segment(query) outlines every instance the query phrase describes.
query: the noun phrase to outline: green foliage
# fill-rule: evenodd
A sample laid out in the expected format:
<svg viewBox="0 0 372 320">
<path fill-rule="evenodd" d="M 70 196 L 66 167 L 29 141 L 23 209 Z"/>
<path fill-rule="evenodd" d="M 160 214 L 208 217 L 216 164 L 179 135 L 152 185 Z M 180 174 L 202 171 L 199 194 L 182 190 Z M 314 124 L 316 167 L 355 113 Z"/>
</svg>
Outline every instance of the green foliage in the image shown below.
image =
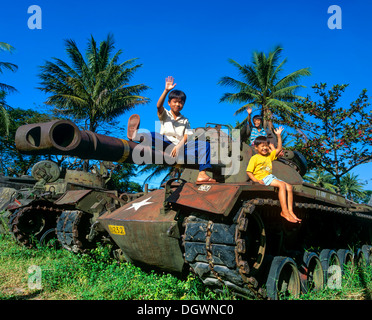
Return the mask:
<svg viewBox="0 0 372 320">
<path fill-rule="evenodd" d="M 304 176 L 305 181 L 309 182 L 318 187 L 326 189 L 333 192 L 339 193 L 344 196 L 350 200 L 360 203 L 368 203 L 372 193 L 372 191 L 364 190 L 364 184 L 359 178 L 358 180 L 358 176 L 352 173 L 348 173 L 341 178 L 339 185 L 337 185 L 337 181 L 335 179 L 332 175 L 321 168 L 317 168 L 309 172 Z"/>
<path fill-rule="evenodd" d="M 177 169 L 168 165 L 164 164 L 147 164 L 142 166 L 139 172 L 139 174 L 148 174 L 148 175 L 144 181 L 143 185 L 151 181 L 152 179 L 161 175 L 164 175 L 164 177 L 160 183 L 160 185 L 170 178 L 171 174 L 176 172 Z"/>
<path fill-rule="evenodd" d="M 309 97 L 302 102 L 297 104 L 298 112 L 295 126 L 299 132 L 295 134 L 296 140 L 294 148 L 302 152 L 308 162 L 309 168 L 321 168 L 328 172 L 335 178 L 337 187 L 340 188 L 341 178 L 358 165 L 372 161 L 372 131 L 371 127 L 372 119 L 372 112 L 369 107 L 367 91 L 363 90 L 355 101 L 351 102 L 349 107 L 337 107 L 336 105 L 339 101 L 342 94 L 348 85 L 334 85 L 330 90 L 326 90 L 327 84 L 317 84 L 313 86 L 315 93 L 320 99 L 316 102 Z"/>
<path fill-rule="evenodd" d="M 308 293 L 301 296 L 301 300 L 372 300 L 372 266 L 366 266 L 360 267 L 348 265 L 344 265 L 344 273 L 342 277 L 342 284 L 340 289 L 331 289 L 326 287 L 318 292 L 314 291 Z"/>
<path fill-rule="evenodd" d="M 289 116 L 295 113 L 294 102 L 303 97 L 297 96 L 297 92 L 302 86 L 297 84 L 302 77 L 311 75 L 309 68 L 303 68 L 293 72 L 283 77 L 280 77 L 286 60 L 279 62 L 280 54 L 283 49 L 278 46 L 267 55 L 262 52 L 253 52 L 252 64 L 248 65 L 242 65 L 230 58 L 229 62 L 238 69 L 241 80 L 237 80 L 231 77 L 226 76 L 221 78 L 218 84 L 231 87 L 239 92 L 233 93 L 225 93 L 220 100 L 221 102 L 238 103 L 245 103 L 234 113 L 237 114 L 244 112 L 247 106 L 259 108 L 263 117 L 265 122 L 268 121 L 271 127 L 271 122 L 276 123 L 280 121 L 288 122 Z M 238 126 L 247 122 L 247 118 Z"/>
<path fill-rule="evenodd" d="M 6 70 L 14 72 L 18 69 L 18 66 L 12 63 L 8 62 L 0 62 L 0 74 L 3 74 L 3 70 Z M 0 92 L 13 92 L 17 91 L 15 88 L 9 85 L 2 83 L 0 83 Z M 3 51 L 12 52 L 14 49 L 15 48 L 6 43 L 2 42 L 0 42 L 0 52 Z"/>
<path fill-rule="evenodd" d="M 135 65 L 136 58 L 119 63 L 119 58 L 122 53 L 121 49 L 113 54 L 115 48 L 113 36 L 109 34 L 98 46 L 92 35 L 88 42 L 85 60 L 74 40 L 65 40 L 66 51 L 71 62 L 70 64 L 57 58 L 53 58 L 54 62 L 48 61 L 41 67 L 40 77 L 42 81 L 39 89 L 50 95 L 47 100 L 47 104 L 55 107 L 54 113 L 88 121 L 89 130 L 95 132 L 100 125 L 111 121 L 118 116 L 140 104 L 146 104 L 149 100 L 139 94 L 149 88 L 143 84 L 129 85 L 130 80 L 141 65 Z"/>
<path fill-rule="evenodd" d="M 39 156 L 31 156 L 23 155 L 16 149 L 15 142 L 15 133 L 19 126 L 31 123 L 44 122 L 52 120 L 52 116 L 30 109 L 11 108 L 8 112 L 10 118 L 9 129 L 9 133 L 7 136 L 3 127 L 0 127 L 0 172 L 5 175 L 12 176 L 20 176 L 29 173 L 30 168 L 38 161 L 42 158 Z"/>
<path fill-rule="evenodd" d="M 4 83 L 0 83 L 0 127 L 5 131 L 5 135 L 9 135 L 9 125 L 10 119 L 7 110 L 10 107 L 6 103 L 5 98 L 8 92 L 9 93 L 18 91 L 14 87 Z M 3 70 L 6 70 L 14 72 L 18 69 L 18 66 L 12 63 L 8 62 L 0 62 L 0 74 L 3 74 Z M 0 42 L 0 52 L 5 51 L 12 52 L 15 48 L 10 45 L 4 42 Z"/>
<path fill-rule="evenodd" d="M 0 90 L 0 127 L 3 132 L 4 130 L 4 136 L 6 136 L 9 134 L 10 118 L 6 108 L 10 107 L 6 104 L 5 98 L 6 96 L 6 92 Z"/>
<path fill-rule="evenodd" d="M 324 169 L 320 168 L 316 168 L 315 170 L 309 172 L 303 177 L 306 181 L 311 183 L 316 186 L 319 187 L 335 192 L 337 191 L 337 186 L 334 185 L 334 180 L 333 176 L 329 173 L 325 172 Z"/>
<path fill-rule="evenodd" d="M 340 183 L 340 193 L 344 195 L 349 199 L 351 200 L 362 199 L 366 196 L 366 191 L 364 191 L 363 186 L 359 179 L 358 180 L 358 175 L 348 173 L 342 177 Z"/>
<path fill-rule="evenodd" d="M 111 178 L 108 184 L 108 188 L 113 190 L 117 190 L 122 193 L 125 192 L 133 193 L 142 191 L 142 186 L 134 181 L 130 181 L 130 178 L 137 175 L 138 167 L 134 164 L 123 163 L 115 165 L 111 172 Z"/>
</svg>

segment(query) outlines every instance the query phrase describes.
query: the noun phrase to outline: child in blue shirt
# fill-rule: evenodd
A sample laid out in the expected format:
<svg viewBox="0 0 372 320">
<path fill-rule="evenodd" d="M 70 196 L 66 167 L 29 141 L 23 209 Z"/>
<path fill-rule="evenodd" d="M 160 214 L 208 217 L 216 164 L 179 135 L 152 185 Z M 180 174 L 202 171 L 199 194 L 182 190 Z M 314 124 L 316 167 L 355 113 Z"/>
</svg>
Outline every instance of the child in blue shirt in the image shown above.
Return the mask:
<svg viewBox="0 0 372 320">
<path fill-rule="evenodd" d="M 254 140 L 259 136 L 267 136 L 267 134 L 263 127 L 262 126 L 262 117 L 259 115 L 255 115 L 253 118 L 253 126 L 251 122 L 251 117 L 252 109 L 251 107 L 247 107 L 248 117 L 248 125 L 250 126 L 251 130 L 250 141 L 252 146 L 254 144 Z"/>
</svg>

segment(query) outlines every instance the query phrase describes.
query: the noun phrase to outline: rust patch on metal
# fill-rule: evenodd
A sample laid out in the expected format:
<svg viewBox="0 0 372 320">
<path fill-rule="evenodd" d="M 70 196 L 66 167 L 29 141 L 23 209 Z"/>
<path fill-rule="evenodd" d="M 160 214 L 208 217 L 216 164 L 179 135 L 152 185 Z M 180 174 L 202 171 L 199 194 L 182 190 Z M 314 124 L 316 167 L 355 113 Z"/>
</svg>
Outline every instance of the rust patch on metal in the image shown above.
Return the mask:
<svg viewBox="0 0 372 320">
<path fill-rule="evenodd" d="M 55 204 L 59 205 L 70 204 L 74 204 L 76 203 L 83 198 L 89 193 L 93 190 L 70 190 L 57 200 L 56 199 Z"/>
<path fill-rule="evenodd" d="M 193 208 L 214 213 L 227 215 L 236 201 L 241 192 L 240 185 L 214 184 L 197 185 L 192 183 L 186 183 L 180 191 L 176 190 L 168 199 L 169 202 L 175 204 Z"/>
</svg>

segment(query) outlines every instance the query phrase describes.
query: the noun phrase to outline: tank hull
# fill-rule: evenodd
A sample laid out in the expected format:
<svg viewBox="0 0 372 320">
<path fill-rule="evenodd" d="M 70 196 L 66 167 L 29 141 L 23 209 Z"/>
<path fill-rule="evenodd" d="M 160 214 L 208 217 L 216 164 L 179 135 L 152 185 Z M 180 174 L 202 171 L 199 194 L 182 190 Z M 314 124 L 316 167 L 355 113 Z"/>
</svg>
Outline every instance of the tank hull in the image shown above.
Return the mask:
<svg viewBox="0 0 372 320">
<path fill-rule="evenodd" d="M 281 209 L 276 188 L 246 182 L 204 185 L 185 183 L 173 188 L 171 192 L 164 190 L 157 190 L 112 212 L 103 214 L 98 219 L 122 251 L 127 260 L 140 265 L 145 265 L 170 272 L 181 272 L 189 267 L 208 285 L 214 287 L 228 286 L 241 295 L 271 298 L 277 298 L 276 291 L 268 292 L 264 289 L 267 285 L 270 268 L 285 266 L 283 270 L 295 270 L 295 275 L 301 275 L 305 280 L 309 277 L 297 270 L 307 270 L 304 265 L 303 258 L 310 250 L 317 260 L 324 249 L 336 251 L 354 247 L 355 252 L 364 245 L 372 243 L 372 207 L 353 204 L 337 194 L 305 184 L 294 185 L 294 202 L 296 215 L 303 220 L 301 224 L 289 223 L 280 216 Z M 302 282 L 296 278 L 293 287 Z"/>
<path fill-rule="evenodd" d="M 172 272 L 182 272 L 184 263 L 180 243 L 179 223 L 177 220 L 177 211 L 171 210 L 165 213 L 162 209 L 164 200 L 164 190 L 156 190 L 128 204 L 121 207 L 111 213 L 107 212 L 100 217 L 98 219 L 110 235 L 115 242 L 122 250 L 126 259 L 132 262 L 154 266 L 160 269 Z"/>
</svg>

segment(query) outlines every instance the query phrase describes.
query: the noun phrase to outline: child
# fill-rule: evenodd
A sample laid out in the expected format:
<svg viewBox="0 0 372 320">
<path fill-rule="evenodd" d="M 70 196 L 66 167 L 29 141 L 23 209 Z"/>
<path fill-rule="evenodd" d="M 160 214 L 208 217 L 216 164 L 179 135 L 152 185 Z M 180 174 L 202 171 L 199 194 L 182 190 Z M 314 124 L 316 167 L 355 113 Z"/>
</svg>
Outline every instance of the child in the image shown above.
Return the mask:
<svg viewBox="0 0 372 320">
<path fill-rule="evenodd" d="M 251 130 L 250 140 L 252 145 L 254 144 L 254 140 L 259 136 L 266 136 L 267 134 L 263 127 L 262 126 L 262 117 L 258 115 L 255 115 L 253 118 L 253 126 L 251 122 L 251 117 L 252 109 L 251 107 L 247 107 L 246 109 L 248 113 L 248 124 Z"/>
<path fill-rule="evenodd" d="M 284 128 L 280 127 L 274 130 L 278 140 L 277 148 L 271 151 L 270 150 L 267 137 L 263 136 L 259 136 L 254 140 L 254 144 L 257 154 L 251 157 L 246 171 L 250 179 L 255 182 L 268 186 L 279 187 L 279 199 L 282 210 L 281 215 L 283 217 L 290 222 L 295 223 L 300 223 L 301 219 L 297 218 L 293 211 L 293 191 L 291 185 L 279 179 L 272 174 L 272 161 L 274 161 L 279 153 L 282 149 L 282 143 L 281 134 Z"/>
<path fill-rule="evenodd" d="M 157 103 L 157 113 L 161 124 L 160 133 L 151 132 L 152 145 L 155 146 L 159 144 L 154 141 L 157 140 L 161 140 L 163 147 L 163 151 L 173 144 L 170 154 L 173 157 L 177 157 L 180 151 L 183 150 L 185 157 L 190 154 L 192 159 L 197 154 L 197 160 L 200 160 L 199 167 L 199 173 L 196 182 L 197 184 L 206 183 L 216 183 L 216 180 L 209 177 L 206 173 L 206 169 L 211 168 L 210 159 L 210 146 L 208 142 L 198 141 L 192 140 L 188 141 L 188 135 L 192 134 L 189 121 L 180 113 L 184 106 L 186 99 L 185 93 L 179 90 L 173 90 L 176 85 L 173 77 L 167 77 L 165 83 L 165 88 Z M 128 123 L 128 132 L 135 132 L 138 126 L 135 128 L 129 128 L 130 126 L 134 127 L 130 120 Z M 163 105 L 169 92 L 168 103 L 170 110 L 165 109 Z"/>
</svg>

